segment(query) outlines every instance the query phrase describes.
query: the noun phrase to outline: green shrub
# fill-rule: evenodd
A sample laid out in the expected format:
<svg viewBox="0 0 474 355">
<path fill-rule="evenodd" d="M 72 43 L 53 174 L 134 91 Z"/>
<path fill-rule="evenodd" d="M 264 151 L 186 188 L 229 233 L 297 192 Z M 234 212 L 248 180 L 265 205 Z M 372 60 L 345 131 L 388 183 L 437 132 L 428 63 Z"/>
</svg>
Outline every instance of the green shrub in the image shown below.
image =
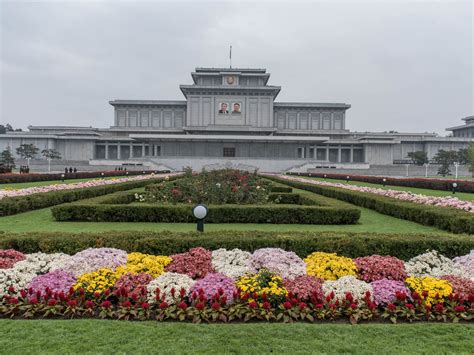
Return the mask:
<svg viewBox="0 0 474 355">
<path fill-rule="evenodd" d="M 380 213 L 415 222 L 428 226 L 432 226 L 455 233 L 463 233 L 474 234 L 474 214 L 452 208 L 422 205 L 368 193 L 354 191 L 338 188 L 286 180 L 275 177 L 268 177 L 269 179 L 284 183 L 296 188 L 313 192 L 328 197 L 344 201 L 362 207 L 372 209 Z"/>
<path fill-rule="evenodd" d="M 118 191 L 123 191 L 143 187 L 149 184 L 155 183 L 163 178 L 156 178 L 158 179 L 136 181 L 132 181 L 110 185 L 98 186 L 78 189 L 39 193 L 26 196 L 12 197 L 7 197 L 0 200 L 0 216 L 6 216 L 29 211 L 48 207 L 69 202 L 80 200 L 108 194 Z"/>
<path fill-rule="evenodd" d="M 434 249 L 448 257 L 452 257 L 467 254 L 474 248 L 474 238 L 467 235 L 428 234 L 406 235 L 375 233 L 308 232 L 290 232 L 236 231 L 221 231 L 200 233 L 196 232 L 151 232 L 139 231 L 127 232 L 111 231 L 106 233 L 29 233 L 25 234 L 5 233 L 0 233 L 0 248 L 5 249 L 11 248 L 25 253 L 42 252 L 50 253 L 55 252 L 61 252 L 72 254 L 90 247 L 111 247 L 118 248 L 131 252 L 138 252 L 154 254 L 169 255 L 187 251 L 191 248 L 200 246 L 212 250 L 223 248 L 229 249 L 238 248 L 252 252 L 257 249 L 268 247 L 276 247 L 297 253 L 300 257 L 304 257 L 315 251 L 334 252 L 347 257 L 357 257 L 375 254 L 384 255 L 390 255 L 407 260 L 428 250 Z"/>
<path fill-rule="evenodd" d="M 275 204 L 271 205 L 210 205 L 206 223 L 261 223 L 284 224 L 355 224 L 360 217 L 360 211 L 356 209 L 319 206 L 285 205 Z M 145 204 L 117 205 L 73 203 L 57 206 L 52 208 L 53 217 L 58 221 L 136 222 L 187 223 L 195 222 L 192 212 L 192 205 L 179 204 L 175 205 Z"/>
</svg>

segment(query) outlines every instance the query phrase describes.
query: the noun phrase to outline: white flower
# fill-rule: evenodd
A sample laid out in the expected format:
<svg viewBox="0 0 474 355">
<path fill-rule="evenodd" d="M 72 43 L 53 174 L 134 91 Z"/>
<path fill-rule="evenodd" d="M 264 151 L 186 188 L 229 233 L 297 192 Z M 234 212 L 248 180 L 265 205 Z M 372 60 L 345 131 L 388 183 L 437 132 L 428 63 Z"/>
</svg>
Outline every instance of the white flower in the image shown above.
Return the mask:
<svg viewBox="0 0 474 355">
<path fill-rule="evenodd" d="M 344 276 L 336 280 L 325 281 L 322 285 L 323 291 L 326 297 L 333 291 L 335 296 L 335 300 L 343 301 L 346 297 L 346 293 L 350 292 L 354 299 L 361 300 L 364 298 L 366 292 L 370 291 L 372 299 L 373 294 L 373 290 L 371 285 L 363 281 L 359 280 L 353 276 Z"/>
<path fill-rule="evenodd" d="M 147 286 L 148 296 L 148 303 L 157 303 L 156 297 L 156 289 L 159 288 L 160 292 L 160 296 L 165 296 L 165 300 L 170 304 L 174 302 L 171 291 L 174 287 L 175 293 L 175 297 L 178 298 L 180 294 L 181 289 L 185 289 L 187 295 L 189 291 L 195 282 L 195 281 L 188 276 L 184 274 L 173 273 L 171 272 L 166 272 L 150 282 Z"/>
<path fill-rule="evenodd" d="M 214 269 L 218 272 L 223 274 L 231 278 L 236 279 L 244 275 L 253 271 L 253 269 L 249 266 L 249 262 L 251 257 L 251 253 L 236 248 L 232 250 L 219 249 L 212 252 L 212 264 Z"/>
<path fill-rule="evenodd" d="M 405 263 L 405 268 L 408 276 L 421 277 L 429 276 L 438 278 L 447 275 L 451 275 L 470 278 L 469 277 L 468 273 L 463 270 L 459 267 L 450 259 L 440 254 L 436 251 L 432 250 L 411 259 Z"/>
</svg>

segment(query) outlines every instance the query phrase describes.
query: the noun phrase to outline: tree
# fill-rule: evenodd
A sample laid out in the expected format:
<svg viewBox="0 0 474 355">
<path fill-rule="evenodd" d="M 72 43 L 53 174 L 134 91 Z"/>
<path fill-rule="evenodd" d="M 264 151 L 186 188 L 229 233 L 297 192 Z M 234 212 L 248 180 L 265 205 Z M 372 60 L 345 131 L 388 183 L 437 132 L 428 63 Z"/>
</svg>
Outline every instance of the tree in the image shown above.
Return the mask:
<svg viewBox="0 0 474 355">
<path fill-rule="evenodd" d="M 27 164 L 29 167 L 29 163 L 30 159 L 34 158 L 38 152 L 40 150 L 33 144 L 23 144 L 19 146 L 21 147 L 16 148 L 16 151 L 18 155 L 27 160 Z"/>
<path fill-rule="evenodd" d="M 459 156 L 458 152 L 454 151 L 451 151 L 439 150 L 434 159 L 436 163 L 441 165 L 438 170 L 438 175 L 442 175 L 443 177 L 451 174 L 449 167 L 451 165 L 459 160 Z"/>
<path fill-rule="evenodd" d="M 415 164 L 421 166 L 424 164 L 426 164 L 428 161 L 428 157 L 426 152 L 422 151 L 417 151 L 413 152 L 409 152 L 408 154 L 408 158 L 410 158 L 414 163 Z"/>
<path fill-rule="evenodd" d="M 14 158 L 11 152 L 10 148 L 8 148 L 6 149 L 0 153 L 0 163 L 9 168 L 13 168 L 15 167 L 15 163 Z"/>
<path fill-rule="evenodd" d="M 474 177 L 474 143 L 471 143 L 467 149 L 466 150 L 466 157 L 467 163 L 469 170 Z"/>
<path fill-rule="evenodd" d="M 469 163 L 468 153 L 469 149 L 469 146 L 468 148 L 460 149 L 458 152 L 458 159 L 459 164 L 464 165 L 465 165 Z"/>
<path fill-rule="evenodd" d="M 19 132 L 23 130 L 21 129 L 13 129 L 13 127 L 8 123 L 4 125 L 0 125 L 0 134 L 6 134 L 8 132 L 15 132 L 13 131 Z"/>
<path fill-rule="evenodd" d="M 48 160 L 48 171 L 51 171 L 51 160 L 56 159 L 61 159 L 61 154 L 55 149 L 45 149 L 41 151 L 42 155 Z"/>
</svg>

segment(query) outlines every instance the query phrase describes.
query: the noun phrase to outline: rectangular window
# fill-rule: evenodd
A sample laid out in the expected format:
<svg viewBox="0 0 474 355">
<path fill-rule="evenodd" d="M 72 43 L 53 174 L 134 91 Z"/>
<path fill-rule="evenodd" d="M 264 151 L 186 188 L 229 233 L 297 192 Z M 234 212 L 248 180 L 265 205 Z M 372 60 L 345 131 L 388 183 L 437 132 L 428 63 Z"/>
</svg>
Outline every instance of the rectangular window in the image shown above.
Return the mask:
<svg viewBox="0 0 474 355">
<path fill-rule="evenodd" d="M 161 146 L 155 146 L 155 156 L 161 156 Z"/>
<path fill-rule="evenodd" d="M 235 148 L 225 147 L 223 149 L 223 157 L 235 157 Z"/>
<path fill-rule="evenodd" d="M 317 160 L 326 161 L 327 159 L 326 154 L 326 150 L 325 148 L 319 149 L 319 148 L 316 150 L 317 154 L 316 158 Z"/>
<path fill-rule="evenodd" d="M 314 149 L 315 151 L 314 147 L 309 147 L 309 157 L 310 159 L 314 159 Z"/>
<path fill-rule="evenodd" d="M 305 157 L 305 149 L 304 147 L 301 147 L 297 148 L 297 157 L 300 159 L 304 159 Z"/>
<path fill-rule="evenodd" d="M 338 162 L 339 160 L 339 150 L 337 149 L 329 149 L 329 162 Z"/>
</svg>

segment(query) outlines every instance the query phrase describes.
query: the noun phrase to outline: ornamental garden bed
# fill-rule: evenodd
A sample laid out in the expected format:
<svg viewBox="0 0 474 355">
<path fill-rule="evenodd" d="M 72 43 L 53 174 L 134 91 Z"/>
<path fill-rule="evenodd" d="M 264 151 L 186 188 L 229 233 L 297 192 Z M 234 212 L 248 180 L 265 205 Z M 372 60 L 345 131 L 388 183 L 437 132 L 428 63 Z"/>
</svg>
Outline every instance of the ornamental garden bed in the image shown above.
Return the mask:
<svg viewBox="0 0 474 355">
<path fill-rule="evenodd" d="M 431 205 L 405 201 L 368 192 L 356 191 L 338 187 L 329 186 L 319 183 L 288 176 L 265 175 L 265 177 L 277 182 L 286 184 L 292 187 L 313 192 L 328 197 L 333 198 L 366 208 L 372 209 L 380 213 L 430 226 L 433 226 L 454 233 L 463 233 L 474 234 L 474 213 L 455 208 Z"/>
<path fill-rule="evenodd" d="M 56 252 L 51 254 L 40 253 L 26 254 L 13 250 L 0 250 L 0 317 L 23 318 L 94 318 L 128 320 L 141 320 L 154 319 L 160 321 L 217 322 L 250 321 L 291 322 L 298 321 L 311 322 L 343 320 L 352 322 L 371 321 L 471 321 L 474 316 L 474 252 L 451 259 L 434 250 L 423 253 L 405 261 L 392 256 L 367 255 L 353 259 L 333 253 L 314 251 L 302 258 L 293 252 L 277 248 L 261 248 L 252 253 L 238 249 L 222 249 L 209 250 L 199 246 L 178 254 L 166 255 L 145 254 L 112 248 L 88 248 L 71 255 Z"/>
<path fill-rule="evenodd" d="M 453 187 L 453 183 L 457 183 L 456 191 L 461 192 L 474 193 L 474 181 L 470 180 L 456 179 L 426 178 L 401 178 L 386 176 L 377 176 L 361 175 L 345 174 L 323 173 L 287 173 L 287 175 L 291 175 L 324 178 L 329 179 L 346 180 L 348 175 L 351 181 L 356 181 L 379 184 L 398 186 L 411 187 L 437 190 L 452 191 Z"/>
<path fill-rule="evenodd" d="M 144 192 L 118 193 L 102 197 L 54 207 L 52 211 L 53 217 L 58 221 L 131 222 L 165 222 L 186 223 L 195 222 L 191 208 L 197 203 L 208 203 L 209 210 L 206 223 L 261 223 L 284 224 L 356 224 L 360 217 L 360 211 L 354 207 L 339 201 L 311 194 L 302 195 L 289 192 L 291 187 L 275 184 L 254 174 L 233 170 L 221 170 L 193 175 L 189 173 L 183 178 L 172 181 L 165 181 L 147 186 Z"/>
<path fill-rule="evenodd" d="M 52 206 L 60 204 L 104 195 L 119 191 L 124 191 L 144 187 L 164 179 L 172 180 L 179 177 L 179 173 L 175 175 L 152 175 L 128 177 L 117 178 L 117 180 L 95 180 L 72 184 L 56 184 L 47 186 L 27 188 L 16 190 L 11 189 L 5 192 L 5 196 L 0 196 L 0 216 L 7 216 Z"/>
</svg>

